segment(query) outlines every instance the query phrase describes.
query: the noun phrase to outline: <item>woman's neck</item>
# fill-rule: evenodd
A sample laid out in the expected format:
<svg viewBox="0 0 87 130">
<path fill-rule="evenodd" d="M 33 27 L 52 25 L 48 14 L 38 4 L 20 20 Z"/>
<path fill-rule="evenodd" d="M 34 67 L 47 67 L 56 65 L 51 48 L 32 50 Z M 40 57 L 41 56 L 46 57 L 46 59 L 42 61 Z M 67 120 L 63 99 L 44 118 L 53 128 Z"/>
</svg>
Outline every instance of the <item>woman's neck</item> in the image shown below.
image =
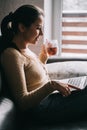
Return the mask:
<svg viewBox="0 0 87 130">
<path fill-rule="evenodd" d="M 29 43 L 26 43 L 23 39 L 18 37 L 13 37 L 15 38 L 11 41 L 16 44 L 16 46 L 20 49 L 24 49 L 28 48 Z"/>
</svg>

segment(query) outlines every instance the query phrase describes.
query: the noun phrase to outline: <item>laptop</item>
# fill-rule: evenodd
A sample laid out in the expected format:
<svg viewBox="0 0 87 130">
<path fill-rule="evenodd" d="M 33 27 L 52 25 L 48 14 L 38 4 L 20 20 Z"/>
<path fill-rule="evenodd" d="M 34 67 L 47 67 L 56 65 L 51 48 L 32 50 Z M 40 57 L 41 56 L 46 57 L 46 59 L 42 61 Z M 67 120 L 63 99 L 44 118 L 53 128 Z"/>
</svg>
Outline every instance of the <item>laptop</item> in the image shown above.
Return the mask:
<svg viewBox="0 0 87 130">
<path fill-rule="evenodd" d="M 71 91 L 76 90 L 80 90 L 84 89 L 87 85 L 87 76 L 81 76 L 79 77 L 75 77 L 66 79 L 58 80 L 57 81 L 68 84 L 69 87 Z"/>
</svg>

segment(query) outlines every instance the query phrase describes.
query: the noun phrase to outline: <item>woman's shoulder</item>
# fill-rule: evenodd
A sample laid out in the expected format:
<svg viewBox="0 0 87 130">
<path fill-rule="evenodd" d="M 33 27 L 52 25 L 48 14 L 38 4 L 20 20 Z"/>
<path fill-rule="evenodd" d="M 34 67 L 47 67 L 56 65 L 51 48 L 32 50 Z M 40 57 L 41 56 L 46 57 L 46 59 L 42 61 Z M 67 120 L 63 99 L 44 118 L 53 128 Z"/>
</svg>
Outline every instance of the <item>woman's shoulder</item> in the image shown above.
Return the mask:
<svg viewBox="0 0 87 130">
<path fill-rule="evenodd" d="M 5 49 L 1 55 L 1 57 L 3 57 L 7 59 L 10 58 L 12 58 L 15 59 L 13 58 L 17 59 L 21 59 L 19 60 L 23 59 L 24 59 L 24 58 L 20 52 L 14 48 L 9 48 Z"/>
<path fill-rule="evenodd" d="M 4 54 L 9 55 L 17 55 L 21 56 L 21 54 L 17 49 L 13 48 L 7 48 L 3 51 L 2 56 L 3 54 L 6 55 Z"/>
<path fill-rule="evenodd" d="M 19 67 L 20 65 L 20 67 L 25 64 L 26 64 L 26 58 L 17 50 L 13 48 L 6 48 L 8 49 L 4 50 L 5 51 L 1 54 L 0 61 L 3 67 L 5 67 L 9 68 L 11 66 L 15 66 L 13 67 L 18 66 Z"/>
</svg>

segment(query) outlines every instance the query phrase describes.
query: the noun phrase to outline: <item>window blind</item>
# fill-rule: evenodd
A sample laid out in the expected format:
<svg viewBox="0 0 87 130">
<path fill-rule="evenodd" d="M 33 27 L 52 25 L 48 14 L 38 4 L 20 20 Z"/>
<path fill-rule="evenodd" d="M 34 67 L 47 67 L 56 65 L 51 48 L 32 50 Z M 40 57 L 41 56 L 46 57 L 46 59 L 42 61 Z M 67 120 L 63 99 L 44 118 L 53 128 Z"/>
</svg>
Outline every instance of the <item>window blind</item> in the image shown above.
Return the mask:
<svg viewBox="0 0 87 130">
<path fill-rule="evenodd" d="M 83 12 L 79 13 L 74 12 L 76 13 L 64 12 L 62 14 L 62 54 L 86 54 L 87 56 L 87 14 L 86 12 L 84 13 L 85 12 L 81 13 Z"/>
</svg>

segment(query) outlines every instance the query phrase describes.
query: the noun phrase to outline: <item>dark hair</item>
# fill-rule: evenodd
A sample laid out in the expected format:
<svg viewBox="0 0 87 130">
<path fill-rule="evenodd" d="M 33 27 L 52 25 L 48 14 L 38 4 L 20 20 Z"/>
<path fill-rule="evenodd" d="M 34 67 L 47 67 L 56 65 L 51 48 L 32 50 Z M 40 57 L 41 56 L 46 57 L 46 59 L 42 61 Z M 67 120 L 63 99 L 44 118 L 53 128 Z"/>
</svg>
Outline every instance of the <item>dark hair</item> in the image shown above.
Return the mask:
<svg viewBox="0 0 87 130">
<path fill-rule="evenodd" d="M 44 13 L 43 15 L 43 10 L 36 6 L 32 5 L 24 5 L 20 7 L 13 13 L 12 12 L 8 15 L 4 17 L 1 23 L 1 31 L 0 44 L 6 44 L 4 45 L 5 47 L 3 48 L 6 48 L 10 45 L 7 43 L 11 42 L 11 41 L 16 33 L 19 31 L 18 28 L 19 23 L 21 23 L 26 27 L 30 27 L 32 23 L 34 23 L 39 16 L 42 15 L 43 17 Z"/>
</svg>

